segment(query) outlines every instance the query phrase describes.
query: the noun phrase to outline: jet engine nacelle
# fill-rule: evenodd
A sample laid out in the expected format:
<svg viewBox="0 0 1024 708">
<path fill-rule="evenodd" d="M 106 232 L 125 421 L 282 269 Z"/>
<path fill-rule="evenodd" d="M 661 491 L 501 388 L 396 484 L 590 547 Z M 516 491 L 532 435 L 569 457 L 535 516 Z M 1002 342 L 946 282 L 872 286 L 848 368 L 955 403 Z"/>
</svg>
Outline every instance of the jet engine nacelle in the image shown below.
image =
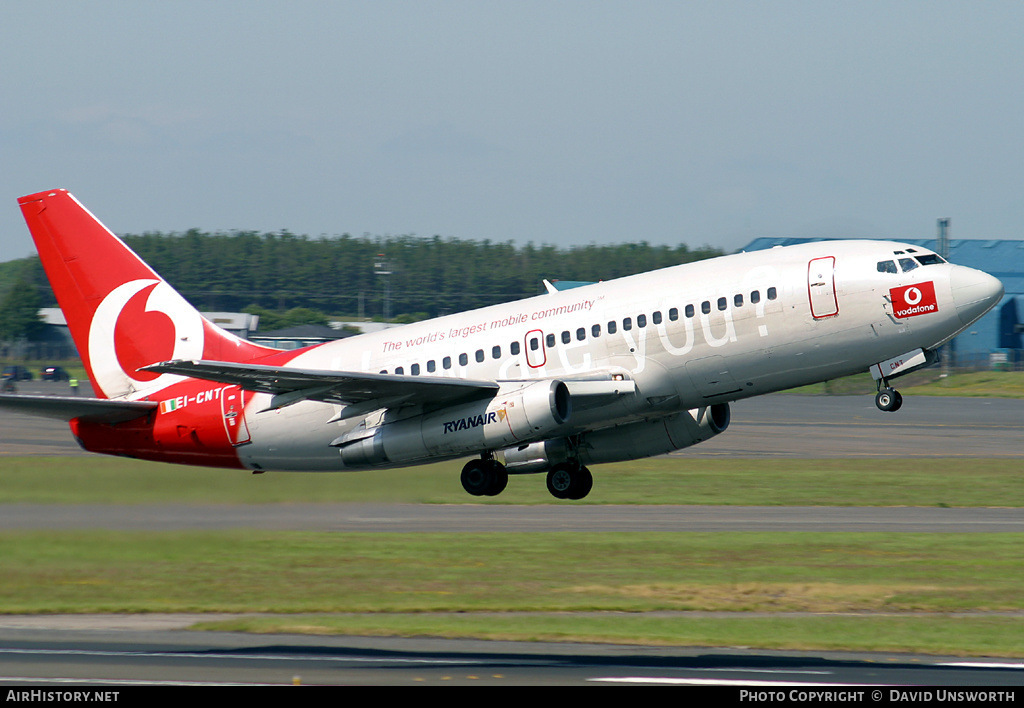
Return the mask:
<svg viewBox="0 0 1024 708">
<path fill-rule="evenodd" d="M 582 464 L 597 464 L 636 459 L 667 453 L 703 442 L 725 431 L 730 423 L 730 409 L 727 403 L 680 412 L 674 415 L 649 421 L 641 421 L 603 430 L 589 432 L 580 436 L 574 452 Z M 509 473 L 541 472 L 570 459 L 573 451 L 568 441 L 563 438 L 537 442 L 504 450 L 505 465 Z"/>
<path fill-rule="evenodd" d="M 431 457 L 458 456 L 498 449 L 521 442 L 529 442 L 551 436 L 570 419 L 571 401 L 567 386 L 561 381 L 546 380 L 529 384 L 505 384 L 493 398 L 453 406 L 423 415 L 390 422 L 384 413 L 376 423 L 362 425 L 331 444 L 339 447 L 345 467 L 362 467 L 411 462 Z"/>
</svg>

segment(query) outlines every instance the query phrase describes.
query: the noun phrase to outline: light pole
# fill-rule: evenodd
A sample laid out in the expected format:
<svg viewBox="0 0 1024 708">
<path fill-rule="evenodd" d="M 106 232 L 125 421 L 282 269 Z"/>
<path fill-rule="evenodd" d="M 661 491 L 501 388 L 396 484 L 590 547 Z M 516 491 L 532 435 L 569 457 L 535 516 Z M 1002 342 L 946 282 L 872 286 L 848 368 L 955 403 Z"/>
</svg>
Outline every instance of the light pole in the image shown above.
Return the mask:
<svg viewBox="0 0 1024 708">
<path fill-rule="evenodd" d="M 377 254 L 374 263 L 374 270 L 376 275 L 384 277 L 384 289 L 383 318 L 386 323 L 390 318 L 390 277 L 393 273 L 390 261 L 386 258 L 384 254 Z"/>
</svg>

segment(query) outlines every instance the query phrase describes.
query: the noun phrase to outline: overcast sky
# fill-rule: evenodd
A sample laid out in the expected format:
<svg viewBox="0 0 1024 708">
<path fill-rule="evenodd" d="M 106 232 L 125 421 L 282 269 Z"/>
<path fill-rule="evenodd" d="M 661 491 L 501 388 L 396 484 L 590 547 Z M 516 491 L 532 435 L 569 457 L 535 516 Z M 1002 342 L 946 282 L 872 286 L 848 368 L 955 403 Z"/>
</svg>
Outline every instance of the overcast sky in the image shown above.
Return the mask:
<svg viewBox="0 0 1024 708">
<path fill-rule="evenodd" d="M 757 236 L 932 238 L 938 217 L 951 217 L 954 238 L 1024 238 L 1024 3 L 918 1 L 566 1 L 200 1 L 4 2 L 0 32 L 0 262 L 34 252 L 15 200 L 22 194 L 66 186 L 115 232 L 286 229 L 299 234 L 405 234 L 570 245 L 638 241 L 736 249 Z"/>
</svg>

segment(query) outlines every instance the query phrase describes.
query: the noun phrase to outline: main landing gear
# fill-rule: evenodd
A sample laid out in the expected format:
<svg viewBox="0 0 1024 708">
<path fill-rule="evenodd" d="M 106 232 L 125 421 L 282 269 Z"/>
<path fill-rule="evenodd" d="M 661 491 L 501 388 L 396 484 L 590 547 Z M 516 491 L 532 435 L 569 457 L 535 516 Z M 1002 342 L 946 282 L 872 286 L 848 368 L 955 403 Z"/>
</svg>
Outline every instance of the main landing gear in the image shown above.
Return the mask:
<svg viewBox="0 0 1024 708">
<path fill-rule="evenodd" d="M 875 398 L 875 404 L 881 411 L 888 412 L 894 412 L 900 409 L 903 403 L 903 399 L 900 393 L 889 386 L 884 379 L 880 379 L 878 385 L 878 392 Z"/>
<path fill-rule="evenodd" d="M 507 487 L 508 474 L 503 464 L 489 456 L 482 459 L 470 460 L 464 467 L 461 474 L 461 481 L 464 488 L 469 494 L 476 496 L 495 496 L 499 494 Z"/>
<path fill-rule="evenodd" d="M 469 494 L 476 496 L 496 496 L 504 490 L 508 482 L 508 474 L 505 466 L 490 456 L 479 459 L 473 459 L 466 463 L 461 474 L 461 481 L 464 488 Z M 547 488 L 552 495 L 559 499 L 578 500 L 586 497 L 592 489 L 593 479 L 590 470 L 577 461 L 568 461 L 553 466 L 547 473 Z"/>
<path fill-rule="evenodd" d="M 588 468 L 577 462 L 569 461 L 557 464 L 550 469 L 547 474 L 547 488 L 554 497 L 561 499 L 579 500 L 587 496 L 593 487 L 593 478 Z"/>
</svg>

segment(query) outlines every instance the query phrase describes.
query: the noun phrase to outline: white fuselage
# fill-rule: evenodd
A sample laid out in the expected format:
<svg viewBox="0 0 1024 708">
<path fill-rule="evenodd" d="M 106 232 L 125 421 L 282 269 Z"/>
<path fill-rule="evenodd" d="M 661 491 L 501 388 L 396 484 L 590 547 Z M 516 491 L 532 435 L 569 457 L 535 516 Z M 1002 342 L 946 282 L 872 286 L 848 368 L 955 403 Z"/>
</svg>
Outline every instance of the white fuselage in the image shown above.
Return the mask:
<svg viewBox="0 0 1024 708">
<path fill-rule="evenodd" d="M 296 368 L 462 378 L 503 382 L 557 379 L 569 381 L 623 379 L 636 385 L 629 394 L 596 399 L 597 405 L 575 407 L 569 432 L 593 430 L 767 393 L 864 371 L 875 364 L 917 349 L 929 351 L 944 343 L 992 306 L 991 294 L 983 304 L 971 299 L 993 279 L 983 273 L 940 261 L 904 267 L 894 265 L 927 252 L 894 242 L 838 241 L 813 243 L 721 257 L 425 321 L 301 350 L 288 364 Z M 252 442 L 238 450 L 242 462 L 255 468 L 337 470 L 343 467 L 337 451 L 328 444 L 361 423 L 361 417 L 337 420 L 342 407 L 306 401 L 284 409 L 267 410 L 269 397 L 258 393 L 244 410 Z M 924 312 L 894 315 L 892 292 L 921 282 L 934 284 L 934 305 Z M 896 266 L 883 271 L 883 262 Z"/>
</svg>

